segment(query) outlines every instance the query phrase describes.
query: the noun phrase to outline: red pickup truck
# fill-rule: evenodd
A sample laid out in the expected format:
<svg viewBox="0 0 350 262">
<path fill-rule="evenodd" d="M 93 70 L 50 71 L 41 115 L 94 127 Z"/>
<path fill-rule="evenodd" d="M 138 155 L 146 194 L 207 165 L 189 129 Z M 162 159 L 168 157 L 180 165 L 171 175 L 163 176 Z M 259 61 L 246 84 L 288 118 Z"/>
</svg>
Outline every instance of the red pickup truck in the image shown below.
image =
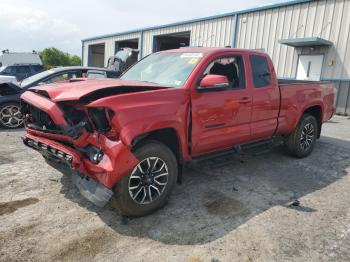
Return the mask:
<svg viewBox="0 0 350 262">
<path fill-rule="evenodd" d="M 328 82 L 278 82 L 271 59 L 264 52 L 226 48 L 182 48 L 151 54 L 132 67 L 118 80 L 75 79 L 70 81 L 32 88 L 21 96 L 22 112 L 25 117 L 26 135 L 22 138 L 25 145 L 39 151 L 51 165 L 60 170 L 70 170 L 75 183 L 84 196 L 98 206 L 103 206 L 112 198 L 115 206 L 126 216 L 140 216 L 148 214 L 164 205 L 180 176 L 185 162 L 222 151 L 238 148 L 242 145 L 268 140 L 278 137 L 282 139 L 287 150 L 293 156 L 304 157 L 310 154 L 321 131 L 322 123 L 331 118 L 334 113 L 333 103 L 335 94 L 334 86 Z"/>
</svg>

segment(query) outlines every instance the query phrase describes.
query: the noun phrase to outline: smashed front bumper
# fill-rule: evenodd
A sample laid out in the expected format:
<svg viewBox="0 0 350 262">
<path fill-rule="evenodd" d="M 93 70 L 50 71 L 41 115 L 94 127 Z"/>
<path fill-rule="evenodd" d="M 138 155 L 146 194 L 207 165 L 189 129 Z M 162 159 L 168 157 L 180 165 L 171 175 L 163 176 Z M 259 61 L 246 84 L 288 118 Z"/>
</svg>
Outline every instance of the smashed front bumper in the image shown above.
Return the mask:
<svg viewBox="0 0 350 262">
<path fill-rule="evenodd" d="M 125 145 L 120 141 L 115 142 L 109 141 L 100 146 L 106 151 L 100 162 L 96 163 L 91 162 L 84 154 L 69 146 L 50 139 L 32 135 L 27 133 L 22 139 L 25 145 L 41 153 L 51 166 L 62 172 L 62 168 L 69 171 L 72 175 L 73 181 L 83 196 L 96 205 L 101 207 L 105 205 L 113 195 L 113 186 L 136 165 L 138 161 Z"/>
</svg>

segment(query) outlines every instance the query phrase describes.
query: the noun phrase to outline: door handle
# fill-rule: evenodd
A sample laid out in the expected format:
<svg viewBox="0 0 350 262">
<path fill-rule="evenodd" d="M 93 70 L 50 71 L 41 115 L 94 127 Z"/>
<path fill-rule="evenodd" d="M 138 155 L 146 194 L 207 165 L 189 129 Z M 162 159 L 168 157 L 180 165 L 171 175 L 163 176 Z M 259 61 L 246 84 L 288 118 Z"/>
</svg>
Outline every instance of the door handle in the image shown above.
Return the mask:
<svg viewBox="0 0 350 262">
<path fill-rule="evenodd" d="M 246 103 L 250 103 L 250 97 L 242 97 L 240 101 L 239 99 L 239 103 L 246 104 Z"/>
</svg>

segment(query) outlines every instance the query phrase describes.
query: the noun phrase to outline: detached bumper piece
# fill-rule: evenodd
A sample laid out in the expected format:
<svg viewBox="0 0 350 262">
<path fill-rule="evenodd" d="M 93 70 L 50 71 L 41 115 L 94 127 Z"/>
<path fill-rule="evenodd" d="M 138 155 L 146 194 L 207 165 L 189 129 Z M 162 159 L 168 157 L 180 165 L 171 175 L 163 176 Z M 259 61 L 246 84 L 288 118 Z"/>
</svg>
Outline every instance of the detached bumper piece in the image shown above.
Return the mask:
<svg viewBox="0 0 350 262">
<path fill-rule="evenodd" d="M 59 160 L 62 163 L 70 167 L 72 167 L 72 161 L 73 157 L 71 155 L 64 152 L 58 149 L 41 142 L 32 139 L 27 137 L 22 137 L 23 143 L 27 146 L 33 149 L 38 151 L 43 154 L 50 157 L 54 157 L 54 158 Z"/>
<path fill-rule="evenodd" d="M 99 207 L 104 207 L 109 201 L 113 195 L 113 191 L 112 191 L 97 181 L 93 179 L 81 175 L 73 170 L 72 171 L 72 179 L 74 183 L 79 190 L 80 194 L 95 205 Z"/>
</svg>

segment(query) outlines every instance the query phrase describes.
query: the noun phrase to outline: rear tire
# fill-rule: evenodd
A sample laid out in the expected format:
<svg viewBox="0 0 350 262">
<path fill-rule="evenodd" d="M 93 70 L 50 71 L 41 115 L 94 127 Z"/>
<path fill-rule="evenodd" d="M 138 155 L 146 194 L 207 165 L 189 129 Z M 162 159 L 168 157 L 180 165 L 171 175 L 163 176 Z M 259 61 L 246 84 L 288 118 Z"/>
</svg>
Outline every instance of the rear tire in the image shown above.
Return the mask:
<svg viewBox="0 0 350 262">
<path fill-rule="evenodd" d="M 291 155 L 296 157 L 301 158 L 308 156 L 313 150 L 315 145 L 318 132 L 318 127 L 316 119 L 314 116 L 308 114 L 304 114 L 301 118 L 297 126 L 291 134 L 287 137 L 285 145 L 286 147 L 286 151 Z"/>
<path fill-rule="evenodd" d="M 135 154 L 136 158 L 140 161 L 137 166 L 116 185 L 112 202 L 113 206 L 119 210 L 122 215 L 132 217 L 144 216 L 151 213 L 165 205 L 176 183 L 178 171 L 177 161 L 172 151 L 165 145 L 156 141 L 148 141 L 136 149 Z"/>
</svg>

